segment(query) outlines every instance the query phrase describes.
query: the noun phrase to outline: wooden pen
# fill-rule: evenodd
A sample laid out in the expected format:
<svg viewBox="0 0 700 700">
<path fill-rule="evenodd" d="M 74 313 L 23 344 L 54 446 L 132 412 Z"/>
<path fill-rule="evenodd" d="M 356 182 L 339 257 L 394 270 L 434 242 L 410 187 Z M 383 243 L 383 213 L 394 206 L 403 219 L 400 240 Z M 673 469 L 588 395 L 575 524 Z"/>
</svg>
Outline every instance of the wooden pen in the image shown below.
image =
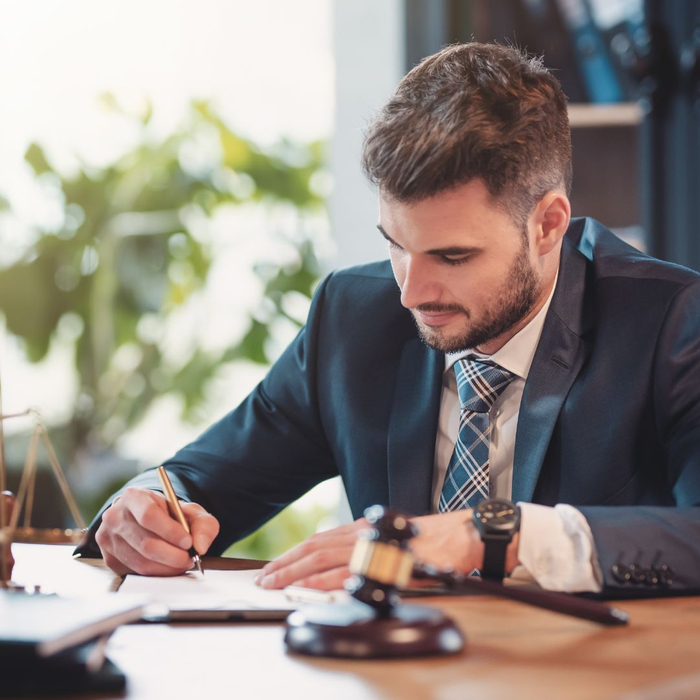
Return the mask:
<svg viewBox="0 0 700 700">
<path fill-rule="evenodd" d="M 165 493 L 171 515 L 180 523 L 187 533 L 191 535 L 191 530 L 182 510 L 177 496 L 175 492 L 165 469 L 162 465 L 156 469 Z M 203 569 L 200 556 L 192 545 L 187 553 L 192 557 L 195 566 L 203 576 Z"/>
</svg>

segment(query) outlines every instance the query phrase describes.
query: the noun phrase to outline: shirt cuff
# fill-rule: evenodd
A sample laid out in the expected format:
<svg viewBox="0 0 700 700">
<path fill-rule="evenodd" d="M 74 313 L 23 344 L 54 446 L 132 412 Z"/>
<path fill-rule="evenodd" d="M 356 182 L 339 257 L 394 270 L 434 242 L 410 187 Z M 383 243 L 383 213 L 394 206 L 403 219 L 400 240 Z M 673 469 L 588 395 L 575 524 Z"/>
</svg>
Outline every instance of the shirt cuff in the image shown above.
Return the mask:
<svg viewBox="0 0 700 700">
<path fill-rule="evenodd" d="M 521 563 L 512 573 L 512 578 L 534 581 L 544 589 L 568 592 L 600 592 L 602 588 L 602 576 L 590 526 L 581 512 L 572 506 L 565 504 L 559 504 L 553 507 L 543 506 L 530 503 L 519 503 L 521 514 L 518 557 Z"/>
</svg>

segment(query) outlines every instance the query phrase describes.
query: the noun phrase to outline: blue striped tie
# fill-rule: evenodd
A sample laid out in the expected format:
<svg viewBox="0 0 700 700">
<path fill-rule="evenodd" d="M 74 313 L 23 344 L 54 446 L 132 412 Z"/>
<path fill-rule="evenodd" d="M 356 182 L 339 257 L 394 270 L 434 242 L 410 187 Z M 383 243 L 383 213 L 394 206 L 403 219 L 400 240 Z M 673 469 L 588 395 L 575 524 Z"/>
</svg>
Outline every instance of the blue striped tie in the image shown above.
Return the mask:
<svg viewBox="0 0 700 700">
<path fill-rule="evenodd" d="M 516 376 L 496 365 L 469 358 L 459 359 L 454 366 L 460 403 L 459 435 L 448 468 L 439 501 L 438 512 L 451 511 L 474 506 L 489 495 L 489 462 L 490 430 L 489 411 L 497 399 Z"/>
</svg>

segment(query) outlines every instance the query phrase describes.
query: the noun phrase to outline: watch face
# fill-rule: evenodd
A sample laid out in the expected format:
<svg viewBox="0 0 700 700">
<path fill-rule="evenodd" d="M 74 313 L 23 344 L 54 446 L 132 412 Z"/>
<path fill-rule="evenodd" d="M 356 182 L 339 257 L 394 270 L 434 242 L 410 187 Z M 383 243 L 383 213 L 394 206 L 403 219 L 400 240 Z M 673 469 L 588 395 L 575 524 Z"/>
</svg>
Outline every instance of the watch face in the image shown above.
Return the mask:
<svg viewBox="0 0 700 700">
<path fill-rule="evenodd" d="M 475 512 L 475 516 L 480 522 L 484 526 L 490 530 L 501 531 L 511 531 L 519 524 L 520 514 L 518 507 L 511 502 L 505 499 L 488 499 L 479 503 L 476 507 Z"/>
</svg>

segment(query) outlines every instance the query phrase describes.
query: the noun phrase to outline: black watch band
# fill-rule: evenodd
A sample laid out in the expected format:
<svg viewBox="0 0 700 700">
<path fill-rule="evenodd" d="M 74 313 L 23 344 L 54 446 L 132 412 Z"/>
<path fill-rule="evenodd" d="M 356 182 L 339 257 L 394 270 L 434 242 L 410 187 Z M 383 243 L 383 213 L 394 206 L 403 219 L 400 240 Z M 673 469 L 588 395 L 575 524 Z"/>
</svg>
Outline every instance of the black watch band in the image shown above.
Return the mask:
<svg viewBox="0 0 700 700">
<path fill-rule="evenodd" d="M 499 535 L 482 535 L 482 540 L 484 544 L 484 558 L 483 565 L 480 571 L 482 578 L 492 580 L 502 581 L 505 576 L 505 568 L 506 550 L 512 538 Z"/>
</svg>

